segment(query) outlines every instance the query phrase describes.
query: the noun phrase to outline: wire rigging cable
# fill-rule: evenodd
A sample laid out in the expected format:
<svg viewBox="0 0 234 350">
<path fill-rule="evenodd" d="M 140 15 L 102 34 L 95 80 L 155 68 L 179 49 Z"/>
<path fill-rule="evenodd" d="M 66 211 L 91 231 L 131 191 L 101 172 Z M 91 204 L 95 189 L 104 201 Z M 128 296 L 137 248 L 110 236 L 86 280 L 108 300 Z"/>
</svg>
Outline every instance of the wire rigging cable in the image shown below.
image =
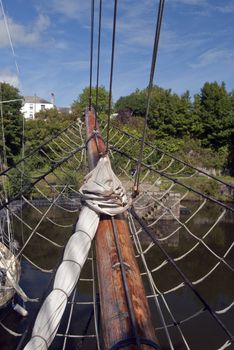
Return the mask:
<svg viewBox="0 0 234 350">
<path fill-rule="evenodd" d="M 153 272 L 159 269 L 160 268 L 153 269 L 151 268 L 147 270 L 147 271 L 151 280 L 151 278 L 155 278 L 150 282 L 152 282 L 153 290 L 153 294 L 148 296 L 150 300 L 155 299 L 156 296 L 158 296 L 161 302 L 161 299 L 169 313 L 169 310 L 165 302 L 166 301 L 165 297 L 170 293 L 174 293 L 176 291 L 181 287 L 185 287 L 185 283 L 181 284 L 166 291 L 160 292 L 160 288 L 159 290 L 157 286 L 156 288 L 155 276 L 152 275 Z M 200 311 L 191 316 L 181 317 L 176 316 L 172 317 L 172 323 L 171 323 L 167 321 L 166 327 L 176 327 L 180 333 L 179 327 L 178 327 L 181 323 L 186 322 L 193 318 L 198 316 L 202 312 L 206 311 L 207 310 L 203 308 L 201 312 Z M 168 188 L 164 189 L 164 193 L 162 196 L 161 193 L 159 198 L 156 196 L 154 199 L 152 195 L 152 197 L 157 204 L 164 208 L 169 210 L 173 208 L 172 207 L 167 205 L 164 201 L 165 194 L 168 193 L 168 189 L 172 189 L 171 185 L 170 183 Z M 192 284 L 198 284 L 211 274 L 221 262 L 222 259 L 219 259 L 219 262 L 207 273 L 199 279 L 193 282 L 190 283 Z M 212 232 L 215 225 L 221 220 L 225 213 L 226 212 L 222 212 L 218 218 L 207 232 L 205 236 L 202 236 L 202 237 L 196 245 L 194 249 L 196 248 L 201 240 L 203 241 L 205 237 L 212 229 Z M 184 223 L 185 224 L 187 224 L 200 210 L 205 204 L 206 200 L 201 204 L 200 203 L 198 207 L 194 212 Z M 153 168 L 147 168 L 146 173 L 143 178 L 145 182 L 150 173 L 152 175 L 155 169 Z M 140 251 L 138 251 L 142 257 L 143 259 L 143 255 L 147 253 L 150 250 L 148 249 L 149 248 L 142 250 L 139 245 Z M 232 301 L 229 305 L 224 308 L 224 313 L 227 310 L 231 309 L 233 303 Z M 145 192 L 150 188 L 146 186 L 144 190 L 144 184 L 141 184 L 141 190 Z M 137 241 L 139 237 L 139 228 L 137 232 L 135 229 L 133 230 L 136 231 L 135 237 Z M 161 264 L 161 267 L 165 266 L 170 261 L 166 260 L 165 260 L 163 264 Z M 70 334 L 66 335 L 65 333 L 64 337 L 77 337 L 74 335 Z M 126 160 L 129 167 L 131 164 L 130 160 L 126 157 Z M 158 241 L 167 240 L 171 234 L 168 236 L 164 238 L 166 239 L 160 239 L 159 237 Z M 148 153 L 146 148 L 144 151 L 146 155 L 146 159 L 148 159 Z M 167 164 L 167 169 L 169 165 L 170 169 L 171 167 L 172 169 L 173 165 L 170 161 L 168 166 Z M 117 140 L 116 142 L 118 143 L 118 135 L 116 135 L 113 140 Z M 139 195 L 137 198 L 138 207 L 140 205 L 139 200 Z M 223 259 L 226 258 L 227 252 L 223 255 L 222 253 Z M 41 268 L 32 262 L 29 263 L 33 263 L 35 267 L 40 269 Z M 34 232 L 35 228 L 31 228 L 30 232 Z M 44 268 L 44 272 L 51 272 L 51 270 L 45 270 Z M 48 220 L 48 216 L 46 215 L 44 219 Z M 175 258 L 174 257 L 174 261 L 177 261 L 179 259 Z M 163 176 L 163 174 L 158 173 L 159 176 Z M 173 235 L 178 229 L 178 228 L 172 233 Z M 163 167 L 165 170 L 165 166 L 164 164 L 161 168 Z M 163 328 L 164 332 L 166 331 L 164 326 Z M 186 253 L 188 256 L 188 254 L 191 250 Z M 56 223 L 50 222 L 54 225 Z M 181 334 L 181 338 L 183 336 L 182 332 Z M 184 343 L 186 341 L 185 337 L 184 339 Z M 231 250 L 232 246 L 228 249 Z M 178 319 L 180 320 L 181 319 L 183 321 L 178 321 Z M 42 215 L 42 212 L 38 214 Z M 35 232 L 35 235 L 37 235 L 37 232 Z M 20 218 L 17 220 L 21 221 Z M 60 153 L 60 158 L 62 158 Z M 183 227 L 183 222 L 181 224 Z M 217 314 L 216 310 L 214 312 Z M 143 165 L 144 167 L 144 163 L 142 163 Z M 62 183 L 63 179 L 61 179 Z M 41 237 L 42 239 L 45 237 Z M 171 182 L 173 179 L 172 177 Z M 53 242 L 49 242 L 52 243 L 53 245 Z M 125 167 L 124 164 L 123 167 Z M 216 258 L 218 258 L 217 255 Z M 64 151 L 65 153 L 65 148 Z M 141 231 L 142 233 L 142 228 Z"/>
<path fill-rule="evenodd" d="M 151 239 L 158 247 L 165 256 L 166 258 L 175 269 L 177 272 L 181 277 L 186 284 L 193 292 L 204 306 L 205 308 L 219 325 L 222 328 L 229 338 L 230 341 L 233 342 L 234 338 L 232 334 L 226 326 L 217 315 L 211 308 L 210 306 L 197 290 L 196 290 L 191 282 L 187 277 L 177 265 L 175 262 L 166 251 L 160 243 L 154 236 L 152 232 L 147 226 L 145 222 L 139 217 L 133 208 L 132 207 L 129 211 L 136 220 L 142 227 L 147 234 Z"/>
<path fill-rule="evenodd" d="M 97 61 L 97 69 L 96 86 L 96 111 L 98 110 L 98 106 L 99 88 L 99 79 L 100 61 L 100 52 L 101 40 L 101 36 L 102 18 L 102 0 L 100 0 L 99 5 L 99 21 L 98 38 L 98 44 Z M 95 122 L 97 121 L 97 118 L 96 117 Z M 96 125 L 95 128 L 96 130 Z"/>
<path fill-rule="evenodd" d="M 20 74 L 19 67 L 17 62 L 15 53 L 13 44 L 10 31 L 9 28 L 7 17 L 5 13 L 4 6 L 3 7 L 3 2 L 4 1 L 0 0 L 0 3 L 3 16 L 5 25 L 7 32 L 8 37 L 12 52 L 17 73 L 18 73 L 18 75 Z"/>
<path fill-rule="evenodd" d="M 125 292 L 126 299 L 128 307 L 128 310 L 131 322 L 133 336 L 135 340 L 135 342 L 137 346 L 137 350 L 140 350 L 140 341 L 139 336 L 137 330 L 137 324 L 133 306 L 130 294 L 129 293 L 129 289 L 126 274 L 124 263 L 123 255 L 122 255 L 120 243 L 119 244 L 118 231 L 116 225 L 115 220 L 112 216 L 111 219 L 112 224 L 115 243 L 119 261 L 120 263 L 120 267 L 123 284 Z"/>
<path fill-rule="evenodd" d="M 176 184 L 180 185 L 186 189 L 196 194 L 197 194 L 206 199 L 208 199 L 212 202 L 219 205 L 220 206 L 229 210 L 232 212 L 234 212 L 234 208 L 233 208 L 229 205 L 225 204 L 225 203 L 220 201 L 215 198 L 205 194 L 199 190 L 196 189 L 176 179 L 169 176 L 165 173 L 160 171 L 160 170 L 155 169 L 147 164 L 141 162 L 141 166 L 142 165 L 147 169 L 149 169 L 163 177 L 175 183 Z M 121 151 L 113 146 L 112 145 L 111 149 L 122 155 L 123 155 L 129 159 L 133 160 L 136 162 L 139 160 L 123 151 Z"/>
<path fill-rule="evenodd" d="M 69 155 L 58 162 L 52 165 L 51 168 L 42 175 L 39 177 L 29 185 L 19 192 L 14 196 L 8 199 L 8 201 L 2 204 L 0 204 L 0 210 L 6 207 L 12 202 L 17 199 L 23 194 L 27 191 L 33 188 L 40 180 L 44 178 L 60 166 L 71 158 L 77 153 L 81 151 L 86 146 L 80 146 L 82 147 L 77 147 L 77 149 L 69 153 L 71 154 Z"/>
<path fill-rule="evenodd" d="M 173 154 L 167 151 L 162 149 L 155 145 L 154 145 L 147 141 L 144 141 L 144 144 L 152 149 L 152 152 L 157 152 L 157 151 L 163 155 L 161 156 L 167 156 L 172 159 L 186 166 L 191 169 L 196 171 L 208 177 L 209 178 L 221 183 L 222 184 L 234 190 L 234 186 L 230 183 L 228 183 L 221 179 L 209 173 L 202 169 L 199 169 L 185 161 L 184 160 L 177 157 Z M 127 137 L 127 141 L 129 142 L 131 137 L 132 140 L 133 139 L 137 140 L 141 143 L 141 139 L 134 135 L 124 130 L 122 130 L 116 125 L 114 126 L 115 130 L 118 130 L 123 135 L 124 133 Z"/>
<path fill-rule="evenodd" d="M 143 154 L 145 137 L 149 112 L 151 94 L 152 92 L 154 75 L 157 57 L 161 28 L 163 13 L 165 0 L 160 0 L 158 8 L 157 22 L 154 41 L 154 45 L 152 57 L 150 76 L 148 88 L 147 101 L 146 111 L 143 130 L 142 137 L 140 154 L 139 155 L 137 166 L 137 171 L 135 176 L 134 191 L 137 195 L 139 186 L 140 176 L 141 165 Z"/>
<path fill-rule="evenodd" d="M 22 158 L 18 161 L 11 167 L 8 168 L 4 170 L 0 173 L 0 176 L 4 175 L 9 171 L 12 169 L 17 167 L 17 166 L 28 158 L 35 154 L 37 152 L 43 149 L 44 145 L 45 146 L 54 139 L 57 138 L 66 131 L 70 128 L 75 124 L 78 122 L 73 122 L 65 128 L 61 130 L 61 131 L 54 135 L 50 138 L 48 139 L 42 144 L 35 148 L 30 152 L 23 158 Z"/>
<path fill-rule="evenodd" d="M 154 154 L 155 148 L 152 146 L 148 155 L 145 148 L 146 144 L 145 139 L 150 103 L 150 97 L 153 86 L 153 81 L 163 14 L 164 0 L 160 0 L 159 4 L 157 21 L 151 67 L 150 78 L 148 88 L 147 104 L 142 140 L 134 140 L 134 145 L 139 146 L 140 154 L 138 159 L 131 156 L 126 151 L 121 151 L 131 139 L 130 136 L 118 150 L 116 145 L 121 143 L 126 133 L 122 132 L 122 136 L 115 130 L 114 136 L 111 136 L 110 121 L 110 117 L 112 93 L 112 86 L 114 59 L 116 22 L 117 14 L 117 0 L 115 0 L 113 25 L 109 99 L 109 105 L 107 129 L 107 149 L 111 140 L 117 140 L 114 148 L 109 147 L 110 152 L 114 150 L 111 156 L 118 152 L 127 158 L 127 165 L 121 169 L 122 173 L 129 176 L 127 168 L 131 165 L 131 161 L 137 164 L 137 172 L 135 176 L 134 189 L 138 191 L 140 176 L 140 170 L 144 167 L 146 171 L 140 182 L 146 181 L 155 172 L 157 177 L 152 186 L 148 187 L 141 184 L 141 191 L 145 192 L 155 186 L 159 178 L 164 177 L 170 182 L 168 186 L 159 197 L 149 194 L 157 210 L 158 206 L 166 210 L 152 223 L 156 224 L 165 214 L 170 212 L 173 217 L 173 205 L 165 203 L 165 199 L 169 193 L 176 185 L 184 187 L 187 191 L 182 198 L 183 199 L 189 191 L 205 199 L 188 219 L 184 222 L 174 217 L 174 218 L 181 226 L 165 237 L 156 239 L 149 227 L 153 224 L 148 224 L 141 220 L 134 208 L 130 212 L 129 219 L 132 226 L 133 239 L 139 255 L 144 265 L 146 272 L 141 275 L 147 275 L 152 288 L 152 294 L 148 298 L 154 298 L 157 303 L 157 296 L 164 304 L 171 317 L 172 323 L 163 324 L 163 328 L 166 333 L 170 343 L 170 336 L 167 328 L 174 326 L 178 329 L 188 350 L 189 346 L 180 328 L 180 324 L 189 320 L 207 310 L 229 337 L 230 341 L 225 343 L 222 348 L 223 349 L 230 345 L 233 340 L 233 336 L 226 326 L 217 315 L 224 313 L 233 307 L 234 301 L 223 309 L 218 311 L 213 311 L 210 306 L 194 287 L 194 285 L 199 283 L 209 276 L 222 262 L 227 265 L 226 261 L 224 260 L 234 244 L 233 242 L 225 254 L 218 255 L 211 250 L 204 241 L 210 232 L 214 229 L 224 216 L 226 211 L 222 211 L 217 219 L 206 233 L 201 238 L 194 235 L 186 225 L 203 207 L 208 200 L 216 204 L 221 207 L 234 211 L 228 205 L 224 204 L 177 180 L 173 176 L 183 173 L 192 177 L 199 170 L 161 150 L 157 149 L 163 155 L 152 165 L 148 167 L 147 163 Z M 40 147 L 36 150 L 42 152 L 54 164 L 44 175 L 36 177 L 36 181 L 30 183 L 30 189 L 34 188 L 40 193 L 47 198 L 50 205 L 45 213 L 35 207 L 40 219 L 36 225 L 32 227 L 18 216 L 18 220 L 28 228 L 31 232 L 19 254 L 24 250 L 33 236 L 39 236 L 56 246 L 62 247 L 36 231 L 45 219 L 55 226 L 59 226 L 55 221 L 50 219 L 49 214 L 50 209 L 57 205 L 61 197 L 66 197 L 65 189 L 69 189 L 68 180 L 61 177 L 61 190 L 54 189 L 54 193 L 56 193 L 56 198 L 50 200 L 36 185 L 41 181 L 45 182 L 53 192 L 53 186 L 47 180 L 45 176 L 56 171 L 59 168 L 66 175 L 70 175 L 62 168 L 62 164 L 70 162 L 71 158 L 79 163 L 79 168 L 83 158 L 82 156 L 84 147 L 74 148 L 75 141 L 71 146 L 69 137 L 62 131 L 44 144 L 48 146 L 47 150 Z M 176 262 L 188 256 L 194 249 L 201 245 L 205 246 L 209 251 L 219 262 L 207 273 L 193 282 L 187 278 Z M 173 292 L 186 285 L 192 289 L 196 296 L 204 305 L 203 309 L 179 322 L 172 313 L 168 305 L 165 295 Z M 193 247 L 177 258 L 171 258 L 167 251 L 162 247 L 161 242 L 166 241 L 182 228 L 184 228 L 192 237 L 198 241 Z M 152 273 L 157 271 L 167 264 L 172 264 L 183 280 L 181 284 L 169 290 L 161 292 L 154 280 Z M 145 258 L 145 254 L 156 245 L 161 250 L 166 259 L 160 265 L 155 268 L 148 268 Z M 94 13 L 94 0 L 91 0 L 91 36 L 90 59 L 90 83 L 89 110 L 92 106 L 92 80 L 93 58 Z M 56 334 L 64 337 L 63 349 L 65 349 L 68 338 L 81 338 L 81 346 L 85 337 L 93 337 L 93 335 L 78 335 L 70 334 L 69 330 L 74 306 L 77 302 L 75 296 L 75 291 L 70 303 L 71 307 L 69 317 L 65 334 Z M 98 105 L 99 70 L 100 56 L 101 26 L 102 12 L 102 0 L 99 1 L 99 21 L 98 44 L 97 69 L 96 98 L 96 109 Z M 126 275 L 122 253 L 119 247 L 118 234 L 115 219 L 112 218 L 112 222 L 116 246 L 118 251 L 120 266 L 122 273 L 122 279 L 126 280 Z M 144 342 L 145 340 L 137 336 L 135 315 L 133 313 L 131 320 L 133 331 L 133 337 L 127 340 L 132 344 L 137 344 L 139 349 L 143 343 L 155 348 L 153 344 L 148 344 Z M 145 249 L 141 243 L 139 233 L 144 231 L 151 237 L 151 244 Z M 28 176 L 24 171 L 24 165 L 28 155 L 18 162 L 19 167 L 15 166 L 21 176 L 21 180 Z M 98 327 L 96 317 L 95 305 L 96 295 L 93 277 L 93 308 L 92 313 L 94 313 L 96 334 L 98 333 Z M 5 203 L 0 205 L 0 210 L 5 208 L 12 201 L 22 195 L 25 191 L 22 187 L 17 196 Z M 128 285 L 125 281 L 124 284 L 129 309 L 131 312 L 131 299 L 128 298 Z M 10 180 L 11 176 L 11 167 L 4 171 L 0 175 L 7 174 Z M 111 349 L 119 349 L 128 344 L 121 342 Z M 176 161 L 182 163 L 183 167 L 178 169 L 175 165 Z M 82 160 L 80 161 L 76 158 L 76 154 L 80 151 Z M 76 135 L 71 130 L 71 125 L 66 128 L 69 133 Z M 133 216 L 140 226 L 140 228 L 135 227 Z M 22 201 L 27 204 L 28 200 L 22 196 Z M 87 328 L 84 332 L 87 332 L 89 324 L 92 315 L 90 315 Z M 139 200 L 141 196 L 137 196 L 138 206 L 141 207 Z M 56 175 L 56 179 L 60 179 L 61 174 Z M 17 218 L 17 214 L 12 211 L 12 215 Z M 67 225 L 59 225 L 66 229 Z M 169 348 L 173 349 L 173 344 L 171 343 Z M 161 162 L 160 168 L 155 167 Z M 196 171 L 191 175 L 191 169 Z M 217 181 L 220 180 L 213 177 L 212 179 Z M 92 264 L 93 276 L 94 274 L 94 268 Z M 29 155 L 35 155 L 32 151 Z M 35 263 L 31 262 L 35 266 L 39 268 Z M 166 154 L 169 158 L 164 159 Z M 160 310 L 162 305 L 158 305 Z M 130 180 L 134 179 L 131 175 Z M 53 146 L 50 145 L 50 140 Z"/>
<path fill-rule="evenodd" d="M 108 106 L 108 110 L 107 129 L 107 133 L 106 148 L 106 152 L 108 152 L 109 146 L 109 142 L 110 122 L 111 108 L 112 96 L 112 92 L 113 74 L 114 60 L 115 48 L 116 28 L 117 11 L 117 7 L 118 1 L 116 0 L 114 2 L 114 9 L 113 22 L 112 41 L 111 61 L 110 77 L 109 86 L 109 91 Z"/>
<path fill-rule="evenodd" d="M 94 27 L 94 0 L 91 0 L 91 25 L 90 42 L 90 77 L 89 94 L 89 110 L 91 110 L 92 104 L 92 80 L 93 62 L 93 45 Z"/>
</svg>

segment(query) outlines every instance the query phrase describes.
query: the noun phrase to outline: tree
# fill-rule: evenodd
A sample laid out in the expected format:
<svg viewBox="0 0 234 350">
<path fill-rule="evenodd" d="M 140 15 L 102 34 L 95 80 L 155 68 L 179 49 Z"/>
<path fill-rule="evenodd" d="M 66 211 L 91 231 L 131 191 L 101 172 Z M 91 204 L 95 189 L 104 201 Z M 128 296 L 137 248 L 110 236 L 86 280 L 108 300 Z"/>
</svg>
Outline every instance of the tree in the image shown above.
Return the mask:
<svg viewBox="0 0 234 350">
<path fill-rule="evenodd" d="M 7 162 L 11 165 L 16 157 L 20 152 L 22 144 L 23 116 L 21 112 L 22 102 L 22 97 L 19 93 L 18 89 L 6 83 L 0 83 L 0 102 L 5 101 L 16 100 L 18 101 L 5 103 L 1 104 L 1 123 L 3 127 L 0 131 L 0 153 L 1 159 L 4 159 L 4 142 L 6 147 L 6 152 Z M 5 140 L 2 138 L 5 137 Z"/>
<path fill-rule="evenodd" d="M 154 85 L 151 95 L 148 122 L 149 127 L 154 130 L 157 137 L 162 138 L 169 136 L 180 138 L 189 133 L 192 115 L 192 105 L 190 100 L 190 96 L 188 91 L 180 97 L 169 89 L 164 89 Z M 138 90 L 138 88 L 135 92 L 127 96 L 121 98 L 116 102 L 115 109 L 119 111 L 126 109 L 132 110 L 133 115 L 138 116 L 145 116 L 146 110 L 148 89 Z"/>
<path fill-rule="evenodd" d="M 202 141 L 202 144 L 207 147 L 211 146 L 216 149 L 222 146 L 227 144 L 230 137 L 230 131 L 233 127 L 233 117 L 232 106 L 230 97 L 227 92 L 224 83 L 220 84 L 220 85 L 216 82 L 210 83 L 206 82 L 202 88 L 200 94 L 198 98 L 200 103 L 200 115 L 201 131 L 199 136 Z"/>
<path fill-rule="evenodd" d="M 99 112 L 107 112 L 108 110 L 109 98 L 109 94 L 107 90 L 106 90 L 104 86 L 100 86 L 98 89 L 98 106 L 95 105 L 96 101 L 96 88 L 92 87 L 91 92 L 92 90 L 92 105 L 98 113 Z M 72 111 L 75 115 L 80 116 L 81 116 L 83 112 L 89 105 L 89 87 L 85 87 L 82 92 L 74 102 L 73 101 L 72 107 Z"/>
<path fill-rule="evenodd" d="M 146 98 L 147 98 L 145 90 L 141 90 L 137 89 L 134 92 L 127 96 L 123 96 L 119 98 L 115 104 L 115 109 L 118 113 L 122 110 L 129 110 L 136 116 L 144 116 L 146 111 Z"/>
<path fill-rule="evenodd" d="M 226 166 L 228 171 L 231 176 L 234 176 L 234 132 L 230 137 L 229 147 L 228 151 L 229 151 L 227 159 L 227 163 Z"/>
<path fill-rule="evenodd" d="M 70 122 L 76 119 L 74 115 L 71 113 L 61 112 L 56 108 L 53 108 L 49 109 L 45 109 L 40 111 L 35 114 L 35 119 L 40 120 L 44 120 L 48 122 L 49 123 L 55 123 L 59 122 L 59 124 L 65 123 L 70 121 Z"/>
<path fill-rule="evenodd" d="M 25 129 L 25 139 L 26 143 L 25 152 L 26 154 L 37 147 L 45 142 L 45 140 L 49 138 L 53 135 L 55 135 L 63 129 L 67 127 L 75 118 L 74 114 L 65 113 L 61 113 L 55 108 L 51 109 L 47 109 L 43 110 L 35 114 L 35 119 L 33 120 L 31 119 L 26 122 Z M 47 157 L 41 152 L 40 157 L 30 158 L 30 165 L 31 169 L 36 169 L 45 166 L 49 162 Z M 46 152 L 50 155 L 51 150 L 48 148 L 46 148 Z M 60 142 L 57 140 L 58 144 Z"/>
<path fill-rule="evenodd" d="M 230 131 L 230 135 L 228 148 L 229 152 L 227 160 L 227 167 L 229 172 L 231 176 L 234 176 L 234 88 L 230 94 L 231 108 L 231 117 L 232 123 L 231 123 L 229 131 Z"/>
</svg>

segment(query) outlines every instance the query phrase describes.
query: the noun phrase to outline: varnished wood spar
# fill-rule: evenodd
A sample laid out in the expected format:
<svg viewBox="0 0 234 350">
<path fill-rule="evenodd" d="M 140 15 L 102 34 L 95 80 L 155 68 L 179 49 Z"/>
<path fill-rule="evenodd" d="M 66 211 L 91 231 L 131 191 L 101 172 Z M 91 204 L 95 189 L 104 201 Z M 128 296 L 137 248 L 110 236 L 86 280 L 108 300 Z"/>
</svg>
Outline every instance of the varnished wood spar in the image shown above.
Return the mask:
<svg viewBox="0 0 234 350">
<path fill-rule="evenodd" d="M 97 267 L 101 309 L 102 328 L 104 343 L 104 349 L 109 350 L 115 344 L 122 340 L 133 337 L 133 335 L 123 282 L 115 243 L 111 217 L 102 214 L 96 236 L 96 245 Z M 151 340 L 158 344 L 151 320 L 151 316 L 140 273 L 136 260 L 130 236 L 129 228 L 124 215 L 118 215 L 115 218 L 119 241 L 123 257 L 126 267 L 126 272 L 129 291 L 133 306 L 133 310 L 137 323 L 137 333 L 140 337 Z M 95 125 L 95 112 L 86 110 L 86 115 L 87 143 L 89 166 L 91 171 L 96 165 L 101 153 L 105 154 L 105 144 L 101 138 L 96 139 L 92 138 L 93 132 Z M 136 349 L 136 345 L 130 345 L 120 348 L 125 350 Z M 141 350 L 148 350 L 154 347 L 146 345 L 141 345 Z"/>
</svg>

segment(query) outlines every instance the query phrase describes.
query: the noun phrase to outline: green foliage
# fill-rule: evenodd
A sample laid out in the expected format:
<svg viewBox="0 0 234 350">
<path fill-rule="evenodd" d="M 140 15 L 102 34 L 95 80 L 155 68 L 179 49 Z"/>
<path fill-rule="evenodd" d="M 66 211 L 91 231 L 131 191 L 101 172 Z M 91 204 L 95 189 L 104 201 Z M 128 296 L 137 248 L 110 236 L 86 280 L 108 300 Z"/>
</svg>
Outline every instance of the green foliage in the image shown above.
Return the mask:
<svg viewBox="0 0 234 350">
<path fill-rule="evenodd" d="M 61 129 L 61 124 L 65 125 L 71 122 L 77 118 L 72 114 L 61 112 L 55 108 L 51 108 L 53 109 L 48 109 L 42 110 L 39 112 L 35 114 L 35 119 L 38 120 L 42 120 L 46 121 L 48 125 L 51 124 L 59 124 L 59 129 Z"/>
<path fill-rule="evenodd" d="M 21 148 L 22 142 L 23 118 L 23 116 L 20 110 L 22 105 L 22 101 L 11 102 L 2 104 L 1 123 L 4 129 L 5 141 L 7 161 L 10 166 L 13 162 L 14 158 L 19 154 Z M 20 95 L 18 89 L 6 83 L 0 83 L 0 101 L 14 100 L 23 98 Z M 0 133 L 0 153 L 1 159 L 4 159 L 4 155 L 3 153 L 4 147 L 3 142 L 2 127 Z"/>
<path fill-rule="evenodd" d="M 221 200 L 225 198 L 222 198 L 221 187 L 219 183 L 208 178 L 204 176 L 197 176 L 195 177 L 186 179 L 185 178 L 183 182 L 187 185 L 200 192 L 205 194 L 216 198 Z M 197 200 L 197 195 L 195 194 L 191 191 L 187 197 L 187 199 L 192 200 Z M 177 190 L 185 191 L 184 190 L 184 189 L 178 187 Z"/>
<path fill-rule="evenodd" d="M 230 97 L 227 92 L 223 82 L 220 86 L 217 82 L 211 83 L 206 82 L 201 90 L 201 94 L 197 96 L 197 101 L 199 106 L 199 110 L 198 114 L 200 119 L 201 128 L 198 136 L 202 141 L 202 145 L 208 147 L 212 147 L 216 149 L 224 145 L 226 145 L 230 136 L 231 129 L 234 125 L 233 119 L 232 104 Z"/>
<path fill-rule="evenodd" d="M 106 90 L 104 86 L 100 86 L 98 90 L 98 106 L 96 106 L 96 88 L 92 87 L 91 92 L 92 90 L 92 105 L 98 113 L 99 112 L 108 112 L 109 94 L 107 90 Z M 82 92 L 78 97 L 73 103 L 72 106 L 72 110 L 75 115 L 80 117 L 84 111 L 89 105 L 89 87 L 85 87 Z"/>
<path fill-rule="evenodd" d="M 179 96 L 170 90 L 154 86 L 152 92 L 147 129 L 146 140 L 158 147 L 171 153 L 175 153 L 179 157 L 197 167 L 210 171 L 215 171 L 217 176 L 222 171 L 229 169 L 231 175 L 234 175 L 234 90 L 228 95 L 224 84 L 212 83 L 205 83 L 199 94 L 195 95 L 192 102 L 188 91 Z M 25 122 L 25 153 L 27 154 L 63 129 L 79 116 L 89 104 L 89 89 L 87 86 L 72 105 L 73 114 L 60 113 L 57 109 L 44 110 L 36 114 L 35 120 L 29 120 Z M 127 123 L 122 123 L 121 128 L 141 139 L 146 109 L 147 89 L 143 89 L 121 98 L 115 103 L 115 110 L 129 110 L 133 113 L 128 114 Z M 4 125 L 6 139 L 7 153 L 9 163 L 15 161 L 20 155 L 23 119 L 20 112 L 21 102 L 3 105 Z M 28 158 L 26 173 L 32 175 L 49 168 L 51 161 L 42 152 L 36 157 Z M 100 123 L 107 120 L 106 113 L 108 109 L 108 93 L 104 87 L 99 87 L 99 105 L 98 110 Z M 24 177 L 23 183 L 19 173 L 13 172 L 8 184 L 10 193 L 14 194 L 29 183 L 29 177 Z M 213 195 L 218 195 L 220 188 L 213 188 L 211 183 L 204 176 L 198 179 L 188 179 L 195 186 L 192 182 L 196 180 L 200 191 Z M 18 90 L 7 84 L 2 84 L 2 96 L 3 100 L 20 98 Z M 65 178 L 61 172 L 61 178 L 72 184 L 76 188 L 82 181 L 85 172 L 83 168 L 79 173 Z M 133 147 L 129 147 L 128 152 L 133 158 L 138 158 L 140 150 L 140 143 L 136 143 Z M 149 151 L 148 163 L 154 163 L 160 158 L 161 153 L 150 154 L 151 150 L 145 146 L 145 155 Z M 113 166 L 117 171 L 122 165 L 122 157 L 117 155 Z M 119 147 L 123 146 L 124 141 L 113 135 L 113 143 L 118 142 Z M 45 150 L 49 157 L 54 157 L 50 148 L 45 145 Z M 54 192 L 47 188 L 41 189 L 51 197 Z M 118 119 L 111 121 L 119 127 L 122 121 Z M 96 89 L 92 87 L 93 101 L 95 102 Z M 56 179 L 50 177 L 49 181 L 59 185 Z M 64 147 L 60 140 L 56 140 L 57 144 Z M 2 158 L 2 134 L 0 141 Z M 165 157 L 165 167 L 169 158 Z M 71 174 L 71 169 L 67 168 L 67 173 Z"/>
<path fill-rule="evenodd" d="M 188 91 L 180 97 L 169 90 L 154 86 L 151 95 L 149 112 L 148 123 L 149 127 L 155 130 L 155 136 L 162 138 L 169 136 L 180 138 L 190 133 L 192 119 L 192 105 L 190 100 L 190 96 Z M 128 109 L 132 111 L 134 116 L 144 116 L 146 112 L 147 89 L 142 90 L 137 90 L 128 96 L 122 97 L 116 102 L 115 107 L 117 111 L 124 109 Z"/>
<path fill-rule="evenodd" d="M 233 175 L 234 173 L 234 141 L 234 88 L 230 94 L 226 91 L 225 83 L 219 84 L 216 82 L 210 83 L 206 82 L 201 89 L 200 94 L 195 95 L 192 103 L 188 90 L 180 96 L 174 93 L 169 89 L 165 89 L 155 86 L 153 88 L 150 103 L 148 122 L 148 138 L 156 145 L 171 152 L 175 152 L 179 151 L 181 156 L 192 162 L 194 165 L 209 168 L 213 168 L 222 170 L 227 167 Z M 133 119 L 139 116 L 142 118 L 142 125 L 146 111 L 147 89 L 137 90 L 128 96 L 120 97 L 115 106 L 116 111 L 127 110 L 132 111 Z M 133 127 L 134 123 L 130 119 L 128 125 Z"/>
<path fill-rule="evenodd" d="M 201 141 L 193 139 L 188 138 L 184 139 L 182 144 L 178 151 L 178 156 L 182 159 L 194 166 L 208 170 L 212 169 L 217 172 L 221 172 L 225 168 L 225 164 L 228 154 L 228 147 L 226 146 L 220 147 L 215 153 L 212 148 L 202 147 Z"/>
<path fill-rule="evenodd" d="M 25 152 L 26 154 L 37 147 L 45 142 L 49 138 L 53 135 L 55 135 L 60 131 L 70 124 L 76 117 L 72 114 L 61 113 L 56 109 L 48 109 L 39 112 L 35 116 L 34 120 L 31 119 L 26 122 L 25 127 L 25 137 L 26 143 Z M 42 152 L 39 157 L 30 159 L 30 165 L 31 169 L 38 169 L 45 166 L 48 164 L 48 160 Z M 46 152 L 50 155 L 51 150 L 45 147 Z"/>
<path fill-rule="evenodd" d="M 24 192 L 25 197 L 30 191 L 30 189 L 29 187 L 31 183 L 30 180 L 30 173 L 28 169 L 26 168 L 22 168 L 21 166 L 21 171 L 23 172 L 23 176 L 17 169 L 13 168 L 10 172 L 10 173 L 8 177 L 8 192 L 11 198 L 12 197 L 23 190 Z"/>
<path fill-rule="evenodd" d="M 230 137 L 230 139 L 228 151 L 228 155 L 226 163 L 226 168 L 229 170 L 229 174 L 232 176 L 234 176 L 234 133 L 232 133 Z"/>
<path fill-rule="evenodd" d="M 132 111 L 134 116 L 144 116 L 146 111 L 146 90 L 141 90 L 137 89 L 136 91 L 127 96 L 121 97 L 118 100 L 115 104 L 115 110 L 118 111 L 125 109 L 128 109 Z"/>
</svg>

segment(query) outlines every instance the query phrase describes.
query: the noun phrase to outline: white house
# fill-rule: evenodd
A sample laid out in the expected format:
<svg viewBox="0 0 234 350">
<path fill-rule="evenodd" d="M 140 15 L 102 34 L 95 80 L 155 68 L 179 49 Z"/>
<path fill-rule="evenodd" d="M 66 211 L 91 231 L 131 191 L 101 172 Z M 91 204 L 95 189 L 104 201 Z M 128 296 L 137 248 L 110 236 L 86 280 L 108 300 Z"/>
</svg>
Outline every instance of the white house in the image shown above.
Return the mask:
<svg viewBox="0 0 234 350">
<path fill-rule="evenodd" d="M 33 96 L 25 96 L 24 99 L 24 104 L 22 108 L 21 107 L 21 111 L 26 119 L 34 119 L 35 117 L 35 113 L 42 111 L 40 110 L 50 109 L 55 107 L 54 102 L 54 96 L 52 93 L 52 101 L 50 102 L 46 100 L 35 95 Z"/>
</svg>

